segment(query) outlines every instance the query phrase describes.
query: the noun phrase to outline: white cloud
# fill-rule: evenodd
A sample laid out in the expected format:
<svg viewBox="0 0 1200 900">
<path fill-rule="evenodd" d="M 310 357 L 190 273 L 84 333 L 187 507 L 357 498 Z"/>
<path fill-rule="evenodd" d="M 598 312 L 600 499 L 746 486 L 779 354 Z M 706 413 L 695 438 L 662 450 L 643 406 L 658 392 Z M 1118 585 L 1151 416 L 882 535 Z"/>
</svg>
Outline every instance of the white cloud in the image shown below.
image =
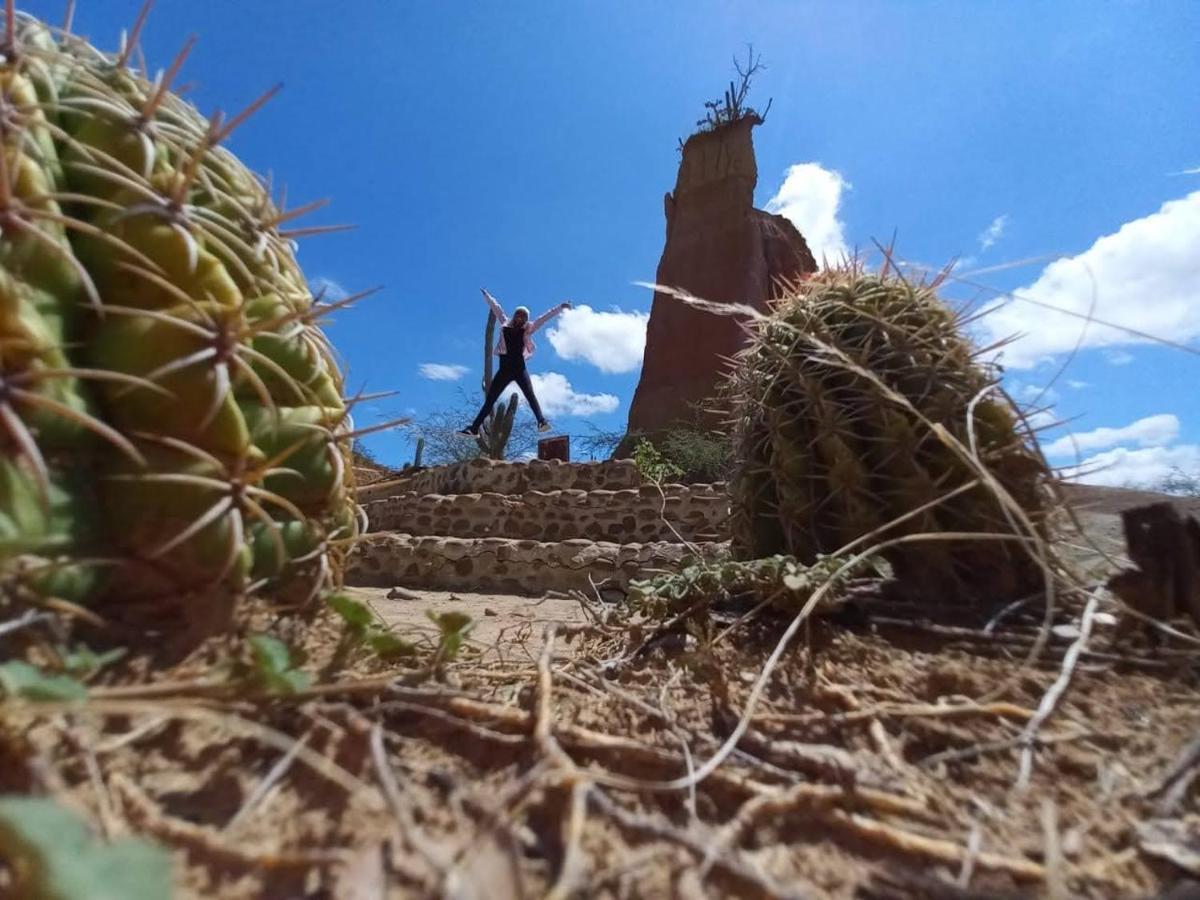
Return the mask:
<svg viewBox="0 0 1200 900">
<path fill-rule="evenodd" d="M 1067 379 L 1067 386 L 1073 390 L 1081 390 L 1090 387 L 1090 383 L 1081 380 Z"/>
<path fill-rule="evenodd" d="M 322 277 L 316 277 L 310 281 L 309 288 L 314 297 L 318 297 L 324 302 L 336 302 L 349 296 L 349 292 L 338 282 L 330 278 Z"/>
<path fill-rule="evenodd" d="M 852 187 L 838 171 L 827 169 L 814 161 L 790 166 L 778 191 L 766 204 L 767 211 L 783 215 L 799 229 L 818 263 L 825 260 L 834 265 L 849 253 L 844 234 L 844 226 L 838 217 L 843 191 Z"/>
<path fill-rule="evenodd" d="M 1043 447 L 1044 454 L 1051 457 L 1071 455 L 1109 448 L 1124 444 L 1135 444 L 1142 448 L 1163 449 L 1160 445 L 1170 444 L 1178 438 L 1180 429 L 1179 419 L 1174 414 L 1160 414 L 1140 419 L 1129 425 L 1119 428 L 1103 427 L 1062 437 Z"/>
<path fill-rule="evenodd" d="M 588 394 L 576 392 L 566 377 L 559 373 L 549 372 L 544 374 L 532 374 L 531 379 L 535 394 L 546 416 L 569 415 L 590 415 L 613 412 L 619 405 L 619 399 L 610 393 Z M 519 390 L 514 384 L 503 393 L 502 398 L 506 403 L 509 395 Z"/>
<path fill-rule="evenodd" d="M 1117 448 L 1089 457 L 1078 465 L 1062 470 L 1065 478 L 1091 484 L 1127 487 L 1158 488 L 1167 477 L 1178 471 L 1190 474 L 1200 472 L 1200 445 L 1183 444 L 1172 447 L 1151 447 L 1140 449 Z"/>
<path fill-rule="evenodd" d="M 1183 343 L 1200 336 L 1200 216 L 1200 190 L 1166 203 L 1156 212 L 1124 224 L 1116 232 L 1100 238 L 1082 254 L 1049 263 L 1034 283 L 1020 290 L 979 322 L 987 343 L 1020 334 L 1022 336 L 1003 350 L 1003 362 L 1011 368 L 1028 368 L 1049 357 L 1071 351 L 1081 339 L 1083 348 L 1145 343 L 1145 338 L 1083 319 L 1088 316 L 1155 336 Z M 1035 304 L 1045 304 L 1075 315 L 1059 312 Z"/>
<path fill-rule="evenodd" d="M 1013 385 L 1012 393 L 1019 399 L 1028 403 L 1036 403 L 1042 405 L 1053 404 L 1060 399 L 1059 393 L 1051 386 L 1017 383 Z"/>
<path fill-rule="evenodd" d="M 641 365 L 645 345 L 648 314 L 639 312 L 598 312 L 585 304 L 563 312 L 547 335 L 547 339 L 561 358 L 568 360 L 585 360 L 606 373 L 620 373 L 633 371 Z"/>
<path fill-rule="evenodd" d="M 984 232 L 979 235 L 978 240 L 981 250 L 987 250 L 997 243 L 1003 235 L 1008 221 L 1008 216 L 1003 214 L 996 217 Z"/>
<path fill-rule="evenodd" d="M 1200 175 L 1200 166 L 1197 167 L 1187 168 L 1178 172 L 1170 173 L 1172 175 Z"/>
<path fill-rule="evenodd" d="M 1122 350 L 1110 350 L 1105 353 L 1105 358 L 1110 365 L 1119 366 L 1124 366 L 1134 362 L 1134 356 L 1129 352 Z"/>
<path fill-rule="evenodd" d="M 419 366 L 419 374 L 424 378 L 439 381 L 458 381 L 469 371 L 468 367 L 455 364 L 424 363 Z"/>
</svg>

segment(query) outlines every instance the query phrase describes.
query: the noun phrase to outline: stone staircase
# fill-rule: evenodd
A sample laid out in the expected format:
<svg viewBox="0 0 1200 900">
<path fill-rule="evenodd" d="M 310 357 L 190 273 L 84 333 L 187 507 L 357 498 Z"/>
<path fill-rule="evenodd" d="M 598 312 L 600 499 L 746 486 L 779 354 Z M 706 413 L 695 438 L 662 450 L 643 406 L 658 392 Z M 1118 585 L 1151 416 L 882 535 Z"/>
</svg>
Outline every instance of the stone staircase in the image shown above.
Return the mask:
<svg viewBox="0 0 1200 900">
<path fill-rule="evenodd" d="M 350 585 L 532 594 L 575 589 L 623 592 L 632 578 L 677 565 L 689 556 L 717 557 L 727 551 L 728 502 L 723 485 L 646 485 L 631 460 L 576 463 L 553 461 L 505 462 L 477 459 L 463 463 L 422 470 L 400 478 L 372 483 L 358 490 L 368 524 L 368 535 L 357 544 L 349 562 L 347 580 Z"/>
</svg>

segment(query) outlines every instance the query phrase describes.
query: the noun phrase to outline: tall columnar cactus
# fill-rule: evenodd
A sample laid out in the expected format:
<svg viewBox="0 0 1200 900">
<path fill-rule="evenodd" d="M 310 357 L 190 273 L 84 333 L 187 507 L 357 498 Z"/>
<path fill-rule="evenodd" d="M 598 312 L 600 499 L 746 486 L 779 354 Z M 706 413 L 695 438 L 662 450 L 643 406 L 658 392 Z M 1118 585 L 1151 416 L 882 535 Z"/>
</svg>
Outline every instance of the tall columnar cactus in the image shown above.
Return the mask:
<svg viewBox="0 0 1200 900">
<path fill-rule="evenodd" d="M 735 555 L 756 559 L 787 552 L 806 563 L 871 533 L 905 514 L 915 514 L 882 536 L 944 532 L 1012 533 L 1021 516 L 1003 508 L 989 479 L 1007 492 L 1039 532 L 1050 507 L 1047 469 L 1011 402 L 995 386 L 994 374 L 978 361 L 957 317 L 937 298 L 934 285 L 914 285 L 900 278 L 848 268 L 819 275 L 790 291 L 756 327 L 731 376 L 739 463 L 731 481 Z M 1022 547 L 999 539 L 901 543 L 885 553 L 901 583 L 943 598 L 971 596 L 1011 597 L 1036 587 L 1041 571 Z"/>
<path fill-rule="evenodd" d="M 8 0 L 0 72 L 0 568 L 0 572 L 20 570 L 33 589 L 77 601 L 107 603 L 114 614 L 138 606 L 182 608 L 202 617 L 253 589 L 300 600 L 339 580 L 341 549 L 356 530 L 347 439 L 352 429 L 332 348 L 317 325 L 330 305 L 316 304 L 294 257 L 293 233 L 281 229 L 302 210 L 286 211 L 273 201 L 263 183 L 220 145 L 259 103 L 228 121 L 218 114 L 208 121 L 169 90 L 191 44 L 152 82 L 129 67 L 137 29 L 120 54 L 111 55 L 15 12 Z"/>
<path fill-rule="evenodd" d="M 518 397 L 514 392 L 505 406 L 497 405 L 484 423 L 481 432 L 476 439 L 478 446 L 484 455 L 491 459 L 504 460 L 518 405 Z M 482 386 L 484 397 L 491 388 L 494 368 L 494 337 L 496 322 L 495 314 L 489 311 L 485 330 L 484 353 L 484 372 Z"/>
</svg>

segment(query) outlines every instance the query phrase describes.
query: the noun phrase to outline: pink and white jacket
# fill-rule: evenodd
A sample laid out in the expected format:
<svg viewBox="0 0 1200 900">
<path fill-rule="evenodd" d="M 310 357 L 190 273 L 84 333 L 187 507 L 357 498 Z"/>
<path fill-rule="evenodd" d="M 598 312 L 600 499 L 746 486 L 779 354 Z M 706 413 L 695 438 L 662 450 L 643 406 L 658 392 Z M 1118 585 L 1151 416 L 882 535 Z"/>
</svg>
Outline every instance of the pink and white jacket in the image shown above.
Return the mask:
<svg viewBox="0 0 1200 900">
<path fill-rule="evenodd" d="M 524 346 L 523 357 L 528 360 L 535 351 L 536 347 L 532 339 L 531 335 L 570 305 L 565 302 L 552 308 L 535 319 L 528 321 L 525 327 L 523 341 Z M 483 289 L 484 297 L 501 327 L 505 327 L 510 319 L 493 296 Z M 504 337 L 501 335 L 494 349 L 495 354 L 502 355 L 506 352 Z"/>
</svg>

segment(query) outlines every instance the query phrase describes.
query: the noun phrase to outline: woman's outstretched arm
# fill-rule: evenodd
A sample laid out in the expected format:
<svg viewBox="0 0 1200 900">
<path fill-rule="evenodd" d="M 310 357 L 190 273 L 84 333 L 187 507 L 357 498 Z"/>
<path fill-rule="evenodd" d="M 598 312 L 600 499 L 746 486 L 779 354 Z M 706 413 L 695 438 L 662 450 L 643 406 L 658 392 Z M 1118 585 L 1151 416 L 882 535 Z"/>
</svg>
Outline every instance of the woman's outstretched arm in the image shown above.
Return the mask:
<svg viewBox="0 0 1200 900">
<path fill-rule="evenodd" d="M 570 302 L 564 301 L 541 315 L 532 321 L 528 331 L 531 334 L 536 331 L 551 319 L 559 314 L 563 311 L 571 308 Z"/>
<path fill-rule="evenodd" d="M 485 289 L 481 288 L 485 300 L 491 309 L 501 327 L 507 324 L 508 318 L 496 299 Z"/>
</svg>

